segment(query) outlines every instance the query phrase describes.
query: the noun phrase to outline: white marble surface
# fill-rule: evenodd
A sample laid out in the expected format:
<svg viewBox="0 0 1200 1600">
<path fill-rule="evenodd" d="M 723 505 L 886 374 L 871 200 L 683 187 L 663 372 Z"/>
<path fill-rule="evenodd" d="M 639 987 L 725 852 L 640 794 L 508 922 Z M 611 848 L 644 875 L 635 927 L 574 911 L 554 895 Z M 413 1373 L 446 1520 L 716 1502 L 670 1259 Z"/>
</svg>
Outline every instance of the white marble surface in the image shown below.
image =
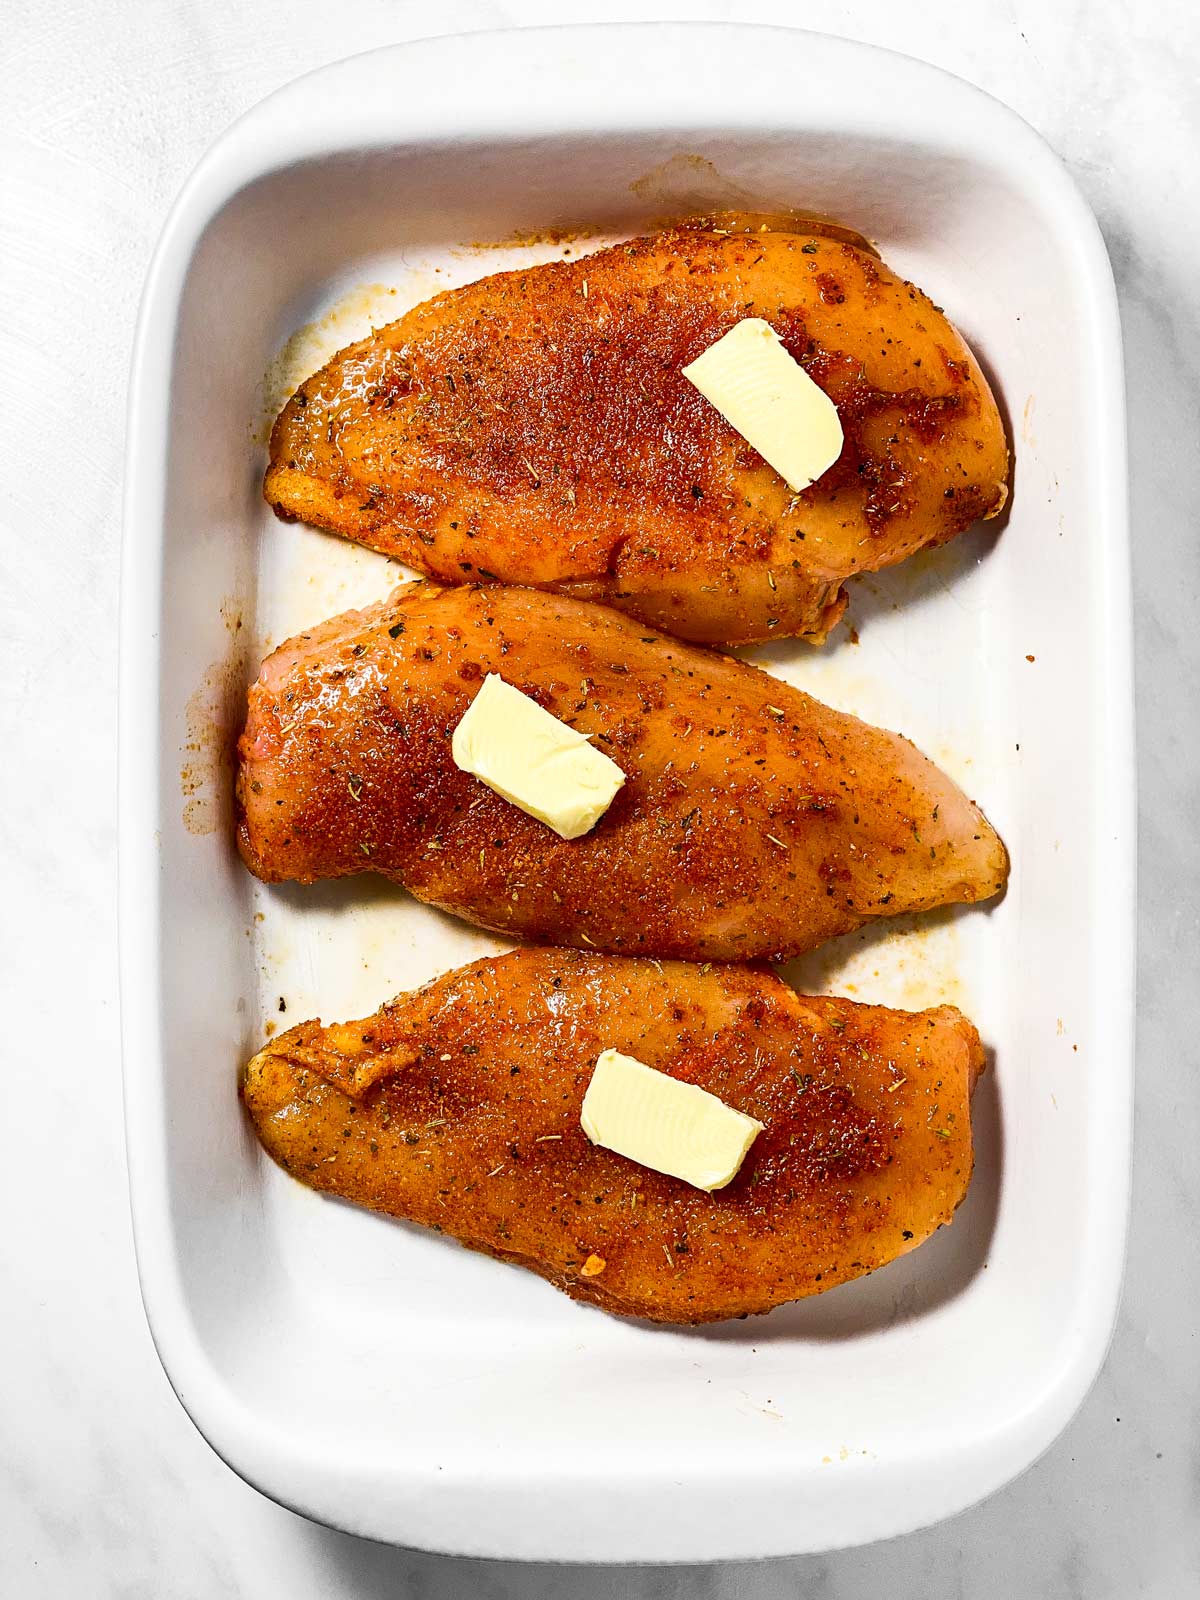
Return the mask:
<svg viewBox="0 0 1200 1600">
<path fill-rule="evenodd" d="M 0 741 L 7 849 L 0 971 L 5 1008 L 0 1355 L 0 1592 L 9 1597 L 243 1597 L 669 1596 L 1044 1600 L 1200 1594 L 1200 1059 L 1193 1020 L 1200 971 L 1197 818 L 1200 814 L 1200 555 L 1194 506 L 1200 499 L 1200 22 L 1189 0 L 1136 9 L 1125 1 L 961 0 L 658 4 L 378 0 L 140 0 L 49 1 L 8 10 L 0 39 L 6 71 L 0 114 L 0 434 L 5 472 L 0 549 Z M 1108 1364 L 1079 1417 L 1047 1456 L 1006 1491 L 948 1524 L 886 1545 L 796 1562 L 662 1571 L 586 1571 L 465 1563 L 376 1547 L 314 1527 L 258 1497 L 213 1456 L 177 1406 L 155 1358 L 139 1304 L 125 1193 L 115 955 L 115 715 L 118 536 L 124 391 L 131 331 L 145 266 L 167 206 L 193 162 L 231 118 L 279 83 L 330 58 L 421 34 L 517 23 L 640 17 L 739 19 L 810 25 L 907 50 L 958 72 L 1015 105 L 1065 157 L 1097 211 L 1114 259 L 1125 321 L 1131 418 L 1141 784 L 1140 1073 L 1133 1213 L 1123 1314 Z"/>
</svg>

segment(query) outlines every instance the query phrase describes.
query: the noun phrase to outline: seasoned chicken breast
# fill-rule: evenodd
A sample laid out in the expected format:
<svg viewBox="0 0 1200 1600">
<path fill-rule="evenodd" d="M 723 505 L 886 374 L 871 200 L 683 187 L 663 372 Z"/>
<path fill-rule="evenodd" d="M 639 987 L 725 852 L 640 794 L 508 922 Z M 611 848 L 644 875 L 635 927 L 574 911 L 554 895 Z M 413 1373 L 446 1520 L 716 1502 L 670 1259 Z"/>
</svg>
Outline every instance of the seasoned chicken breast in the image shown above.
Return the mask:
<svg viewBox="0 0 1200 1600">
<path fill-rule="evenodd" d="M 249 868 L 263 879 L 309 882 L 372 870 L 397 880 L 417 896 L 482 926 L 536 941 L 703 960 L 788 957 L 874 918 L 994 895 L 1008 875 L 1004 846 L 977 808 L 907 740 L 830 709 L 754 667 L 654 634 L 609 608 L 527 589 L 494 586 L 448 589 L 416 582 L 368 610 L 348 613 L 286 643 L 267 660 L 250 694 L 237 783 L 240 850 Z M 595 741 L 626 773 L 625 782 L 595 828 L 567 841 L 454 765 L 452 733 L 488 673 L 495 673 Z"/>
<path fill-rule="evenodd" d="M 655 627 L 698 642 L 743 642 L 793 634 L 821 641 L 844 609 L 843 582 L 856 573 L 887 567 L 996 513 L 1005 500 L 1009 452 L 999 412 L 975 358 L 941 311 L 864 247 L 816 232 L 729 233 L 680 228 L 570 261 L 503 273 L 438 296 L 342 352 L 300 387 L 275 423 L 264 494 L 281 517 L 306 520 L 399 558 L 444 583 L 502 580 L 606 602 Z M 846 439 L 840 460 L 808 489 L 796 494 L 683 375 L 683 368 L 741 319 L 764 318 L 837 407 Z"/>
<path fill-rule="evenodd" d="M 697 1323 L 761 1312 L 863 1275 L 915 1247 L 952 1218 L 968 1187 L 973 1161 L 970 1096 L 984 1059 L 975 1027 L 952 1006 L 913 1014 L 827 997 L 801 998 L 769 972 L 736 966 L 699 967 L 549 949 L 520 951 L 471 964 L 395 1001 L 367 1020 L 329 1027 L 307 1022 L 274 1040 L 248 1064 L 242 1095 L 263 1146 L 290 1174 L 312 1187 L 445 1232 L 474 1248 L 532 1269 L 572 1296 L 617 1312 L 668 1322 Z M 580 1125 L 581 1103 L 599 1053 L 610 1046 L 711 1093 L 764 1124 L 732 1183 L 710 1194 L 590 1143 Z"/>
</svg>

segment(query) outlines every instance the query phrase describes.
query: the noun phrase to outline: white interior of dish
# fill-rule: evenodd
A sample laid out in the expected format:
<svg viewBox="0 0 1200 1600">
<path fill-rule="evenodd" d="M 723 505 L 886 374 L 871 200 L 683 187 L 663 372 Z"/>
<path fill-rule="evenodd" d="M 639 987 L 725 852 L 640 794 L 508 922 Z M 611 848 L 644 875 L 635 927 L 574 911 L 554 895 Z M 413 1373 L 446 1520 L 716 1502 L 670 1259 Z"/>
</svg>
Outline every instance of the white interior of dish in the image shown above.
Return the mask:
<svg viewBox="0 0 1200 1600">
<path fill-rule="evenodd" d="M 296 162 L 237 193 L 203 232 L 184 285 L 172 371 L 161 634 L 161 963 L 168 1205 L 180 1292 L 197 1342 L 229 1388 L 231 1408 L 292 1439 L 293 1480 L 264 1485 L 303 1502 L 302 1476 L 323 1462 L 355 1500 L 358 1524 L 378 1533 L 399 1500 L 424 1541 L 443 1541 L 439 1496 L 452 1484 L 487 1483 L 491 1507 L 455 1546 L 545 1553 L 547 1540 L 494 1534 L 504 1520 L 521 1527 L 521 1497 L 623 1476 L 645 1486 L 643 1521 L 627 1552 L 702 1549 L 703 1485 L 735 1464 L 743 1494 L 780 1471 L 803 1480 L 790 1548 L 819 1547 L 847 1499 L 845 1478 L 902 1466 L 916 1494 L 925 1475 L 961 1473 L 969 1496 L 976 1444 L 1034 1408 L 1070 1360 L 1089 1262 L 1090 1079 L 1102 1057 L 1087 930 L 1104 912 L 1095 803 L 1099 576 L 1087 550 L 1094 515 L 1087 326 L 1053 222 L 998 165 L 870 135 L 761 134 L 697 129 L 453 142 Z M 228 750 L 259 655 L 301 627 L 385 593 L 404 569 L 319 532 L 274 521 L 261 499 L 263 408 L 336 348 L 440 288 L 641 230 L 666 216 L 715 206 L 801 207 L 842 219 L 876 240 L 886 262 L 926 288 L 966 336 L 997 387 L 1017 456 L 1011 513 L 943 550 L 852 586 L 849 619 L 823 651 L 787 641 L 744 654 L 817 697 L 909 735 L 979 800 L 1010 846 L 1014 874 L 1002 902 L 844 939 L 789 968 L 797 986 L 912 1007 L 953 1000 L 978 1023 L 992 1063 L 976 1094 L 977 1176 L 953 1227 L 873 1277 L 758 1319 L 694 1331 L 649 1328 L 576 1305 L 533 1276 L 465 1251 L 452 1241 L 315 1195 L 278 1172 L 258 1148 L 236 1097 L 237 1068 L 277 1025 L 354 1017 L 449 968 L 506 946 L 369 877 L 311 888 L 258 886 L 241 867 L 231 843 Z M 562 244 L 475 244 L 583 225 L 598 231 Z M 603 1553 L 599 1531 L 574 1529 L 573 1551 Z M 680 1532 L 664 1536 L 654 1502 L 662 1490 Z M 283 344 L 307 324 L 316 325 L 280 365 Z M 671 1486 L 695 1493 L 682 1517 Z"/>
</svg>

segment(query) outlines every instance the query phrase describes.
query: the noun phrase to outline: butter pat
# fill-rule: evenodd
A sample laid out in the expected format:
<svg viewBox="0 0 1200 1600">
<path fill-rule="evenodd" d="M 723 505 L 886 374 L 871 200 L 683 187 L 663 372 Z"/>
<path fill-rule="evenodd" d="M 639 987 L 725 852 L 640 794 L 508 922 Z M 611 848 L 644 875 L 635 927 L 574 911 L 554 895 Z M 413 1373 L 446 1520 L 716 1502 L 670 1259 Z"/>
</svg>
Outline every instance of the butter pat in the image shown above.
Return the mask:
<svg viewBox="0 0 1200 1600">
<path fill-rule="evenodd" d="M 796 492 L 813 483 L 840 457 L 844 433 L 834 403 L 784 348 L 773 328 L 761 318 L 748 318 L 741 321 L 683 370 L 685 376 Z"/>
<path fill-rule="evenodd" d="M 598 1059 L 581 1108 L 581 1125 L 590 1141 L 650 1168 L 710 1192 L 732 1181 L 763 1124 L 727 1106 L 717 1097 L 692 1084 L 682 1082 L 627 1055 L 606 1048 Z"/>
<path fill-rule="evenodd" d="M 472 774 L 516 807 L 546 824 L 564 839 L 574 839 L 589 831 L 606 810 L 626 778 L 619 765 L 589 743 L 588 736 L 568 726 L 496 674 L 489 674 L 453 733 L 452 754 L 457 767 Z"/>
</svg>

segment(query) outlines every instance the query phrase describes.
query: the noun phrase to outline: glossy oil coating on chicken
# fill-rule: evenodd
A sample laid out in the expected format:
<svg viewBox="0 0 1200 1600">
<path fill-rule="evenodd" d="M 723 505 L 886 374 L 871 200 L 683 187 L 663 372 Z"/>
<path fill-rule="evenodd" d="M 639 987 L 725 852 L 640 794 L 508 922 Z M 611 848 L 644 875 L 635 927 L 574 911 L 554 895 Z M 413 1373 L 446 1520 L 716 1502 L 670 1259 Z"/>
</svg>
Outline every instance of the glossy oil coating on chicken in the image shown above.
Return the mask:
<svg viewBox="0 0 1200 1600">
<path fill-rule="evenodd" d="M 245 862 L 261 879 L 308 882 L 373 870 L 399 881 L 416 896 L 488 928 L 540 942 L 701 960 L 783 958 L 879 917 L 994 895 L 1008 875 L 1005 848 L 975 805 L 907 740 L 835 711 L 749 665 L 655 634 L 607 607 L 509 586 L 445 589 L 415 582 L 369 610 L 348 613 L 288 642 L 267 659 L 251 692 L 238 776 L 239 844 Z M 493 672 L 593 739 L 626 773 L 626 781 L 592 832 L 568 842 L 454 765 L 450 736 L 486 675 Z"/>
<path fill-rule="evenodd" d="M 913 1014 L 826 997 L 804 999 L 767 971 L 735 966 L 699 967 L 557 950 L 526 950 L 473 963 L 395 1001 L 367 1020 L 328 1028 L 307 1022 L 274 1040 L 249 1065 L 242 1094 L 264 1148 L 292 1175 L 312 1187 L 447 1232 L 469 1246 L 528 1267 L 571 1295 L 613 1311 L 670 1322 L 695 1323 L 757 1313 L 863 1275 L 915 1247 L 952 1218 L 967 1189 L 973 1162 L 970 1096 L 984 1059 L 976 1029 L 952 1006 Z M 598 1054 L 610 1046 L 705 1089 L 764 1124 L 735 1179 L 711 1195 L 590 1143 L 579 1124 L 582 1099 Z"/>
<path fill-rule="evenodd" d="M 438 296 L 336 356 L 296 392 L 274 425 L 264 493 L 281 517 L 305 520 L 396 556 L 445 584 L 497 579 L 605 601 L 658 628 L 701 642 L 736 643 L 792 634 L 821 640 L 844 609 L 843 581 L 949 539 L 1005 503 L 1008 453 L 1002 422 L 984 376 L 963 340 L 929 298 L 849 240 L 813 232 L 726 233 L 680 228 L 573 260 L 495 275 Z M 684 377 L 682 369 L 742 318 L 763 317 L 838 407 L 846 441 L 840 460 L 815 484 L 797 495 Z"/>
</svg>

